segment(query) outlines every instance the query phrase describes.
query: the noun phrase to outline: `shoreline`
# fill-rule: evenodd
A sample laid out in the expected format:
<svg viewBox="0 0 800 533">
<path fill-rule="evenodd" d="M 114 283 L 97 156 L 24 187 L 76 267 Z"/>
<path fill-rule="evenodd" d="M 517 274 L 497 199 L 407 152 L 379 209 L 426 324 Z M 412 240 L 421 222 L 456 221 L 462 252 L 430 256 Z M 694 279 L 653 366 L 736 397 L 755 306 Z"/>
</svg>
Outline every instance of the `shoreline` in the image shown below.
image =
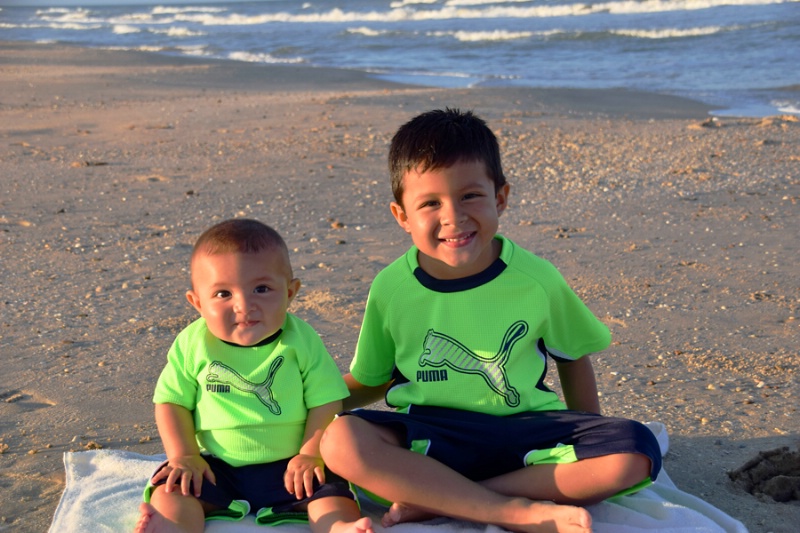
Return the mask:
<svg viewBox="0 0 800 533">
<path fill-rule="evenodd" d="M 681 99 L 635 92 L 520 89 L 439 89 L 389 84 L 356 72 L 173 58 L 153 54 L 0 42 L 0 284 L 0 344 L 6 379 L 0 389 L 0 481 L 7 492 L 0 527 L 22 532 L 46 531 L 64 486 L 63 453 L 100 447 L 149 454 L 162 453 L 151 410 L 152 389 L 174 335 L 195 316 L 185 300 L 188 254 L 198 234 L 221 217 L 248 216 L 268 222 L 285 236 L 302 289 L 290 310 L 316 327 L 343 372 L 352 356 L 369 285 L 376 272 L 407 250 L 408 240 L 389 214 L 390 194 L 385 159 L 394 129 L 420 111 L 446 106 L 475 110 L 497 133 L 512 191 L 500 232 L 555 264 L 588 305 L 612 329 L 613 347 L 593 358 L 604 413 L 667 424 L 671 442 L 664 467 L 675 484 L 745 523 L 752 533 L 790 533 L 800 519 L 799 502 L 780 503 L 744 492 L 726 474 L 766 450 L 800 445 L 797 407 L 800 280 L 794 259 L 800 246 L 800 123 L 790 117 L 709 119 L 707 106 Z"/>
<path fill-rule="evenodd" d="M 153 91 L 191 90 L 202 82 L 202 90 L 257 92 L 345 91 L 416 90 L 425 92 L 503 94 L 510 98 L 533 98 L 542 109 L 552 108 L 554 112 L 637 118 L 695 118 L 706 115 L 718 108 L 690 99 L 664 94 L 623 89 L 533 88 L 515 87 L 447 89 L 384 81 L 363 71 L 298 65 L 268 65 L 203 58 L 169 56 L 159 53 L 91 48 L 60 44 L 42 44 L 0 40 L 1 65 L 10 67 L 24 65 L 43 69 L 53 67 L 82 69 L 81 78 L 64 80 L 64 91 L 70 86 L 79 87 L 86 82 L 85 75 L 97 76 L 97 83 L 105 83 L 109 90 L 124 90 L 124 84 L 140 76 L 148 76 L 142 97 L 150 97 Z M 110 79 L 120 84 L 116 87 Z"/>
</svg>

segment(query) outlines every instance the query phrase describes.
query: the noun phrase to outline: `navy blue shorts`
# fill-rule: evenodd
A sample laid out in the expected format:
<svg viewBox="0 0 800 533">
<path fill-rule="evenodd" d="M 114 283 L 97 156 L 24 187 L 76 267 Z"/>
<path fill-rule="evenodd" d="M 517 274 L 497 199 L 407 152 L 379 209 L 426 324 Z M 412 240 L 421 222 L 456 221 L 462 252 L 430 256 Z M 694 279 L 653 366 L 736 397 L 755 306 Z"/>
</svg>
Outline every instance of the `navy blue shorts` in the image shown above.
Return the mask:
<svg viewBox="0 0 800 533">
<path fill-rule="evenodd" d="M 600 456 L 622 453 L 639 453 L 651 459 L 650 481 L 655 481 L 662 464 L 660 447 L 653 433 L 644 425 L 635 421 L 570 410 L 520 413 L 503 417 L 468 411 L 415 405 L 410 407 L 408 413 L 359 409 L 343 413 L 392 429 L 410 450 L 417 451 L 435 459 L 472 480 L 479 481 L 508 473 L 533 464 L 564 463 Z"/>
<path fill-rule="evenodd" d="M 220 511 L 211 514 L 206 517 L 212 519 L 238 520 L 248 514 L 251 509 L 256 511 L 256 522 L 266 525 L 277 525 L 281 523 L 307 522 L 306 506 L 309 502 L 322 498 L 336 496 L 356 500 L 356 495 L 350 484 L 339 476 L 329 470 L 325 472 L 326 483 L 321 485 L 314 478 L 314 492 L 312 496 L 298 500 L 286 490 L 283 479 L 289 459 L 280 460 L 276 462 L 235 467 L 216 457 L 204 456 L 216 478 L 216 486 L 204 478 L 199 500 L 219 507 Z M 155 484 L 149 483 L 145 491 L 145 501 L 149 501 L 149 497 L 156 486 L 164 484 L 164 479 Z M 158 468 L 153 476 L 168 463 L 164 462 Z"/>
</svg>

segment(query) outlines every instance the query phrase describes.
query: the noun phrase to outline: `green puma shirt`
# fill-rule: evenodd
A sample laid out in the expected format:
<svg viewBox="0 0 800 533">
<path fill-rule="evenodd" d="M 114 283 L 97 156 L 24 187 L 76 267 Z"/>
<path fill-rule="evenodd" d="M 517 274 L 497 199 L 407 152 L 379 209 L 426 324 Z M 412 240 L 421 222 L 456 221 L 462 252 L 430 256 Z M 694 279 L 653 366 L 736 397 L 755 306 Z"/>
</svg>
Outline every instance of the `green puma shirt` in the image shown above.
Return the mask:
<svg viewBox="0 0 800 533">
<path fill-rule="evenodd" d="M 569 361 L 606 348 L 610 343 L 610 331 L 583 303 L 552 264 L 519 247 L 509 239 L 497 235 L 502 244 L 501 256 L 485 272 L 459 280 L 436 280 L 420 269 L 417 259 L 418 249 L 414 247 L 379 273 L 371 286 L 355 356 L 350 367 L 353 378 L 365 385 L 376 386 L 394 380 L 386 396 L 387 404 L 401 409 L 411 404 L 445 407 L 501 415 L 527 411 L 565 409 L 565 405 L 544 383 L 548 355 L 559 361 Z"/>
<path fill-rule="evenodd" d="M 347 397 L 349 393 L 339 370 L 318 335 L 309 324 L 288 313 L 282 331 L 256 346 L 244 347 L 223 342 L 210 333 L 203 318 L 192 323 L 177 336 L 168 354 L 168 361 L 159 378 L 153 398 L 154 403 L 170 403 L 182 406 L 193 413 L 197 442 L 203 451 L 219 457 L 234 466 L 271 462 L 296 455 L 302 444 L 308 410 Z"/>
</svg>

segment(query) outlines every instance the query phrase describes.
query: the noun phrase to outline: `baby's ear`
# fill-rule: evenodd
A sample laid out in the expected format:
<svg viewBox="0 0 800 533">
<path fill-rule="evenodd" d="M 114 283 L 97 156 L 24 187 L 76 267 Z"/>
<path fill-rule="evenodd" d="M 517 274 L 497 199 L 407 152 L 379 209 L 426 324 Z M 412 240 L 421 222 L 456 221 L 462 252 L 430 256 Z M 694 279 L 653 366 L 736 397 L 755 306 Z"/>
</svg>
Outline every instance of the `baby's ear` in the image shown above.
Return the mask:
<svg viewBox="0 0 800 533">
<path fill-rule="evenodd" d="M 406 232 L 410 232 L 408 225 L 408 219 L 404 209 L 400 204 L 396 202 L 392 202 L 390 206 L 392 214 L 397 222 Z"/>
<path fill-rule="evenodd" d="M 301 280 L 298 278 L 293 278 L 288 285 L 288 303 L 291 303 L 297 294 L 301 286 Z"/>
<path fill-rule="evenodd" d="M 197 294 L 192 290 L 186 291 L 186 297 L 189 303 L 199 312 L 201 312 L 201 305 L 200 300 Z"/>
</svg>

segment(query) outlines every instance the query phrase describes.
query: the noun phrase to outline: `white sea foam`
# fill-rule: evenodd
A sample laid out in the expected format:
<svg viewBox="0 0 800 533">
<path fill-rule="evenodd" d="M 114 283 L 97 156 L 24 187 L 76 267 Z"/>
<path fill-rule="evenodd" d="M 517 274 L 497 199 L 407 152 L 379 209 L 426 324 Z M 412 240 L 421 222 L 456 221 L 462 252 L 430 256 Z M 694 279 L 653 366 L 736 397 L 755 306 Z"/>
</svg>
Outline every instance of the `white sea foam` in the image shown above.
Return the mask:
<svg viewBox="0 0 800 533">
<path fill-rule="evenodd" d="M 778 111 L 782 113 L 793 114 L 800 114 L 800 102 L 792 102 L 780 100 L 770 102 L 774 106 L 775 106 Z"/>
<path fill-rule="evenodd" d="M 202 7 L 194 6 L 184 7 L 156 6 L 151 11 L 154 15 L 198 12 L 205 13 L 216 13 L 225 11 L 227 8 L 215 7 Z"/>
<path fill-rule="evenodd" d="M 124 34 L 130 34 L 142 32 L 140 28 L 128 25 L 115 25 L 113 28 L 113 33 L 121 35 Z"/>
<path fill-rule="evenodd" d="M 370 37 L 375 37 L 387 34 L 389 31 L 381 30 L 374 30 L 370 28 L 366 27 L 360 27 L 356 28 L 349 28 L 345 31 L 350 34 L 356 34 L 365 36 Z"/>
<path fill-rule="evenodd" d="M 611 30 L 610 33 L 618 35 L 638 38 L 653 39 L 665 39 L 702 36 L 712 35 L 724 31 L 736 30 L 739 27 L 731 27 L 725 28 L 717 26 L 710 27 L 703 27 L 683 29 L 675 28 L 668 28 L 656 30 L 634 29 L 625 29 Z"/>
<path fill-rule="evenodd" d="M 496 30 L 494 31 L 474 31 L 470 32 L 466 31 L 430 32 L 428 35 L 439 37 L 446 36 L 450 36 L 461 42 L 503 41 L 515 40 L 528 38 L 534 35 L 534 32 L 513 32 L 502 30 Z"/>
<path fill-rule="evenodd" d="M 203 36 L 207 35 L 206 33 L 197 31 L 193 31 L 186 28 L 180 27 L 171 27 L 164 29 L 151 29 L 150 31 L 155 34 L 163 34 L 172 37 L 188 37 Z"/>
<path fill-rule="evenodd" d="M 246 62 L 276 64 L 294 64 L 301 63 L 305 60 L 301 58 L 277 58 L 267 53 L 257 53 L 243 52 L 232 52 L 228 55 L 228 59 Z"/>
</svg>

